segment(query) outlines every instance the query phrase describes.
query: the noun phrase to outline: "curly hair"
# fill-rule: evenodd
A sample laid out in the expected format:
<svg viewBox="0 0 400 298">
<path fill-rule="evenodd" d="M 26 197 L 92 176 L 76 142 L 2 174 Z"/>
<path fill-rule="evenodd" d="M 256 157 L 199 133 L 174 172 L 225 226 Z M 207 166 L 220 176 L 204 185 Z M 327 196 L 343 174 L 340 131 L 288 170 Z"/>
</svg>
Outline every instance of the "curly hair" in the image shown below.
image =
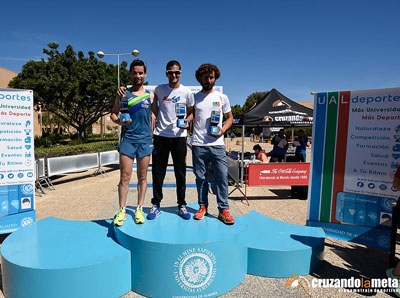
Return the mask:
<svg viewBox="0 0 400 298">
<path fill-rule="evenodd" d="M 202 64 L 196 71 L 195 75 L 198 82 L 201 83 L 201 77 L 204 73 L 213 72 L 214 72 L 216 81 L 220 76 L 221 75 L 220 71 L 216 65 L 208 63 L 205 64 Z"/>
</svg>

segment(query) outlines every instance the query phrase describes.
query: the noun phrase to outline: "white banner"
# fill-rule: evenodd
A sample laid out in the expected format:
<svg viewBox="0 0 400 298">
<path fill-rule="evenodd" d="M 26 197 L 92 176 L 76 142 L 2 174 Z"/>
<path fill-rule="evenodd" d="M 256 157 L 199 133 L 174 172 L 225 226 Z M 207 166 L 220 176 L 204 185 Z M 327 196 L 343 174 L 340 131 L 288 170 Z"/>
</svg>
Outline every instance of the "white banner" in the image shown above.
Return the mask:
<svg viewBox="0 0 400 298">
<path fill-rule="evenodd" d="M 366 90 L 362 91 L 352 91 L 350 104 L 347 146 L 347 154 L 345 170 L 344 188 L 343 191 L 346 192 L 392 198 L 397 198 L 400 194 L 392 187 L 395 170 L 400 166 L 400 88 L 395 88 L 391 89 Z"/>
<path fill-rule="evenodd" d="M 200 91 L 201 91 L 202 87 L 200 86 L 186 86 L 186 85 L 184 86 L 188 88 L 193 92 L 191 93 L 196 93 Z M 158 86 L 156 85 L 145 85 L 144 88 L 149 91 L 154 91 L 154 89 Z M 223 93 L 223 86 L 214 86 L 214 90 L 219 91 L 217 92 Z"/>
<path fill-rule="evenodd" d="M 33 184 L 35 180 L 34 173 L 34 152 L 33 107 L 33 91 L 29 90 L 7 89 L 0 89 L 0 186 L 4 185 L 27 184 Z"/>
</svg>

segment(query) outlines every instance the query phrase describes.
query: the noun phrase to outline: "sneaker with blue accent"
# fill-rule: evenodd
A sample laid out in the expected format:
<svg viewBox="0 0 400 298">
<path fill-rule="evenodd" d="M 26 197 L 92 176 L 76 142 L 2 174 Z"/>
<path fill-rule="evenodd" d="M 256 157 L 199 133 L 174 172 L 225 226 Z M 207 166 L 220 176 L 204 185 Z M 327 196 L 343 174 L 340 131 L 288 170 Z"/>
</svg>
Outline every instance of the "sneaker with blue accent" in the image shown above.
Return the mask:
<svg viewBox="0 0 400 298">
<path fill-rule="evenodd" d="M 161 211 L 159 206 L 155 205 L 154 204 L 147 216 L 148 221 L 149 220 L 153 220 L 154 219 L 161 214 Z"/>
<path fill-rule="evenodd" d="M 185 206 L 186 205 L 179 205 L 178 208 L 178 215 L 184 219 L 187 220 L 191 218 L 191 216 L 189 212 L 187 210 Z"/>
</svg>

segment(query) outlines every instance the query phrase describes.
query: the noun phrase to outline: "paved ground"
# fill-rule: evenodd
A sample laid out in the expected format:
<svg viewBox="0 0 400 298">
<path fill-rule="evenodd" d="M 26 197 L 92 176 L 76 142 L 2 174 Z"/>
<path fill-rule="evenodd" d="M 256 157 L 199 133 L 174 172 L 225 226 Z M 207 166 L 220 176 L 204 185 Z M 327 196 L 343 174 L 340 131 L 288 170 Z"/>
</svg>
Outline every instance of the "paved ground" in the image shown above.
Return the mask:
<svg viewBox="0 0 400 298">
<path fill-rule="evenodd" d="M 117 186 L 119 175 L 118 166 L 106 168 L 108 176 L 92 176 L 93 170 L 54 177 L 53 181 L 56 191 L 46 190 L 46 194 L 41 197 L 36 196 L 37 220 L 50 216 L 74 220 L 84 220 L 107 219 L 113 216 L 118 207 Z M 327 237 L 323 265 L 318 271 L 306 277 L 310 281 L 314 278 L 385 278 L 388 254 L 379 250 Z M 241 201 L 240 191 L 236 191 L 230 196 L 229 200 L 232 216 L 239 216 L 247 213 L 253 209 L 269 217 L 291 223 L 304 225 L 306 220 L 307 201 L 290 198 L 290 189 L 286 187 L 254 187 L 248 189 L 250 200 L 250 207 Z M 285 288 L 286 279 L 266 278 L 251 275 L 247 275 L 244 281 L 236 288 L 221 297 L 299 297 L 303 289 L 291 288 Z M 312 288 L 303 297 L 344 297 L 365 296 L 353 293 L 340 293 L 338 289 Z M 174 188 L 165 188 L 162 207 L 171 206 L 176 206 L 176 196 Z M 197 193 L 195 188 L 187 188 L 187 203 L 197 202 Z M 136 189 L 129 190 L 128 205 L 136 207 Z M 210 194 L 210 213 L 217 214 L 215 197 Z M 165 183 L 175 183 L 173 172 L 167 172 Z M 232 143 L 228 141 L 227 148 L 234 150 L 240 148 L 235 139 Z M 148 189 L 144 206 L 149 208 L 152 190 Z M 194 183 L 195 179 L 193 172 L 187 172 L 187 183 Z M 123 295 L 124 298 L 143 297 L 133 292 Z M 246 140 L 246 150 L 250 151 L 254 143 Z M 392 295 L 380 293 L 368 294 L 368 296 L 382 296 L 389 297 Z M 271 146 L 262 142 L 262 147 L 269 151 Z M 188 165 L 192 166 L 190 149 L 188 155 Z M 132 177 L 132 183 L 137 182 L 136 177 Z M 151 171 L 147 178 L 151 183 Z"/>
</svg>

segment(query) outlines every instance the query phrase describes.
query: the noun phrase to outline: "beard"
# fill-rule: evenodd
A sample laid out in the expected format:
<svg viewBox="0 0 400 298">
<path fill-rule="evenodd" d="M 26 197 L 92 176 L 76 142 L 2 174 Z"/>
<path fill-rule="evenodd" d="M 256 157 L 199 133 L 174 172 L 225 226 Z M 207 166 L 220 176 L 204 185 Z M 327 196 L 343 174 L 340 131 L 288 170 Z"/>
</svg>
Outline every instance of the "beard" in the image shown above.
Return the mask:
<svg viewBox="0 0 400 298">
<path fill-rule="evenodd" d="M 214 85 L 210 84 L 204 84 L 206 85 L 202 85 L 203 90 L 209 92 L 207 91 L 211 91 Z"/>
<path fill-rule="evenodd" d="M 132 87 L 136 87 L 136 88 L 140 87 L 143 83 L 143 81 L 141 80 L 133 80 L 132 83 Z"/>
</svg>

